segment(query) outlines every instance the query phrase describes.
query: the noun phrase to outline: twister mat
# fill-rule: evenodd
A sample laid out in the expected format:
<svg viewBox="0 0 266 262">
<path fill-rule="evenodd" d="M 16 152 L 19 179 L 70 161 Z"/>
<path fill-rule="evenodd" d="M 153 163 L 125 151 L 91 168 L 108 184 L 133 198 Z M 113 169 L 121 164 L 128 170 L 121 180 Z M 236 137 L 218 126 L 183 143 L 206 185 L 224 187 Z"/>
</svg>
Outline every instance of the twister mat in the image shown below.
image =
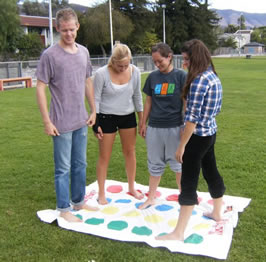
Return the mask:
<svg viewBox="0 0 266 262">
<path fill-rule="evenodd" d="M 134 242 L 144 242 L 152 247 L 164 247 L 168 249 L 172 252 L 177 252 L 195 255 L 200 255 L 212 257 L 218 259 L 226 259 L 230 248 L 233 234 L 233 229 L 237 226 L 238 218 L 238 213 L 243 211 L 250 204 L 251 199 L 224 195 L 223 212 L 224 222 L 218 223 L 203 216 L 203 213 L 211 210 L 213 204 L 209 193 L 198 192 L 199 204 L 194 209 L 185 233 L 185 241 L 159 241 L 154 238 L 159 235 L 172 232 L 176 225 L 180 208 L 178 201 L 178 190 L 166 188 L 158 187 L 156 194 L 156 204 L 140 211 L 138 207 L 147 197 L 148 187 L 137 183 L 135 188 L 145 194 L 144 200 L 138 200 L 132 197 L 128 192 L 128 184 L 111 180 L 106 180 L 106 195 L 109 203 L 106 205 L 99 205 L 97 204 L 97 192 L 98 188 L 97 181 L 86 187 L 86 199 L 89 205 L 97 205 L 101 209 L 98 211 L 71 211 L 77 216 L 83 219 L 83 223 L 70 223 L 58 216 L 58 211 L 54 210 L 46 210 L 38 211 L 37 215 L 42 222 L 51 223 L 57 219 L 58 226 L 65 229 L 116 240 Z"/>
</svg>

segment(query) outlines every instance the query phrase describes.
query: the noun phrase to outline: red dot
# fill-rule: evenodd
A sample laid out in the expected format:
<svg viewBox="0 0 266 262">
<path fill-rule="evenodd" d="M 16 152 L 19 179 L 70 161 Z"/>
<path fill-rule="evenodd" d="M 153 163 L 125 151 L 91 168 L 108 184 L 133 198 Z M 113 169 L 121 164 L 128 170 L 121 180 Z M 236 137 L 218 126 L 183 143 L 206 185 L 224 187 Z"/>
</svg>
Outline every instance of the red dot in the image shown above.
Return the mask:
<svg viewBox="0 0 266 262">
<path fill-rule="evenodd" d="M 129 192 L 127 192 L 127 194 L 132 196 L 134 195 Z M 140 190 L 138 190 L 136 191 L 142 194 L 142 191 Z"/>
<path fill-rule="evenodd" d="M 158 191 L 156 191 L 155 196 L 157 198 L 159 198 L 161 195 L 162 194 Z M 149 192 L 148 191 L 145 195 L 148 197 L 149 196 Z"/>
<path fill-rule="evenodd" d="M 177 194 L 174 194 L 167 196 L 166 200 L 169 201 L 176 201 L 177 203 L 179 196 Z"/>
<path fill-rule="evenodd" d="M 199 204 L 202 200 L 202 198 L 200 197 L 198 197 L 198 202 Z"/>
<path fill-rule="evenodd" d="M 119 193 L 123 190 L 122 186 L 118 185 L 111 185 L 113 186 L 109 186 L 107 189 L 108 192 L 113 193 Z"/>
</svg>

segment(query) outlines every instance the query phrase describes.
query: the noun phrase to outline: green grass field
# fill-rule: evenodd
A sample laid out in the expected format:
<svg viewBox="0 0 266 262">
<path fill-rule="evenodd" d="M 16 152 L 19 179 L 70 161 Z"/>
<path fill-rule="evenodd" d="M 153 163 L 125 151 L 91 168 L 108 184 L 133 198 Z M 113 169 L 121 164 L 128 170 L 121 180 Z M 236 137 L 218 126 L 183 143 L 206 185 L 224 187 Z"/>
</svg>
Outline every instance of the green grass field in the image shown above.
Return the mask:
<svg viewBox="0 0 266 262">
<path fill-rule="evenodd" d="M 120 242 L 79 233 L 63 230 L 54 225 L 50 225 L 40 222 L 36 215 L 38 210 L 55 208 L 55 199 L 53 169 L 52 142 L 44 133 L 35 97 L 35 88 L 5 91 L 0 93 L 0 211 L 0 261 L 96 261 L 196 261 L 216 261 L 211 258 L 174 253 L 170 253 L 167 249 L 152 248 L 145 244 Z M 266 253 L 266 212 L 265 207 L 266 197 L 266 117 L 266 57 L 252 57 L 252 59 L 238 58 L 215 58 L 214 62 L 224 88 L 224 96 L 222 112 L 217 118 L 219 128 L 217 137 L 216 152 L 218 166 L 227 187 L 226 194 L 236 196 L 252 198 L 251 204 L 240 217 L 238 225 L 234 232 L 233 240 L 227 261 L 234 262 L 265 261 Z M 107 178 L 126 182 L 126 177 L 123 160 L 118 137 L 115 144 Z M 138 137 L 136 148 L 137 160 L 137 183 L 148 184 L 148 174 L 146 164 L 146 147 L 143 139 Z M 97 142 L 90 129 L 89 133 L 87 181 L 88 185 L 96 180 L 96 164 L 98 152 Z M 160 186 L 172 188 L 176 187 L 174 176 L 168 168 L 162 179 Z M 208 191 L 205 182 L 201 176 L 198 191 Z M 143 83 L 147 75 L 143 75 Z"/>
</svg>

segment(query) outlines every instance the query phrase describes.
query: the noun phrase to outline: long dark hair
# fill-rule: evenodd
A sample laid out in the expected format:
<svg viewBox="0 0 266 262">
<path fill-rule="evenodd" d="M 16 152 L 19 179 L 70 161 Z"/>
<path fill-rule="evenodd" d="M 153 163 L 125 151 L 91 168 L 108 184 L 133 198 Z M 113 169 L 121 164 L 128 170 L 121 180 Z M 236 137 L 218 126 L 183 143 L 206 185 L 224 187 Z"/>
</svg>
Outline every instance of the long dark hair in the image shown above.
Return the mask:
<svg viewBox="0 0 266 262">
<path fill-rule="evenodd" d="M 186 53 L 188 57 L 189 61 L 188 73 L 184 88 L 183 89 L 182 98 L 186 99 L 188 93 L 192 82 L 197 76 L 205 71 L 211 66 L 214 73 L 217 75 L 216 71 L 211 58 L 211 55 L 208 49 L 204 43 L 200 40 L 196 39 L 192 39 L 192 40 L 185 42 L 181 50 L 182 53 Z"/>
</svg>

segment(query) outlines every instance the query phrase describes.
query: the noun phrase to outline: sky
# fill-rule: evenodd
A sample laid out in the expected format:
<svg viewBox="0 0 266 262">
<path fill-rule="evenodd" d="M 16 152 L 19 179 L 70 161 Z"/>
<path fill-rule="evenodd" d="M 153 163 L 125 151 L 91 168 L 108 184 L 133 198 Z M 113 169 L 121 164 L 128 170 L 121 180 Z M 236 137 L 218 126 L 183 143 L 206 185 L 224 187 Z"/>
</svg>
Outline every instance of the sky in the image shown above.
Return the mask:
<svg viewBox="0 0 266 262">
<path fill-rule="evenodd" d="M 211 8 L 220 9 L 231 9 L 244 12 L 255 13 L 266 13 L 266 0 L 208 0 Z M 107 1 L 108 0 L 69 0 L 69 3 L 73 3 L 80 4 L 86 6 L 92 6 L 99 3 Z"/>
</svg>

